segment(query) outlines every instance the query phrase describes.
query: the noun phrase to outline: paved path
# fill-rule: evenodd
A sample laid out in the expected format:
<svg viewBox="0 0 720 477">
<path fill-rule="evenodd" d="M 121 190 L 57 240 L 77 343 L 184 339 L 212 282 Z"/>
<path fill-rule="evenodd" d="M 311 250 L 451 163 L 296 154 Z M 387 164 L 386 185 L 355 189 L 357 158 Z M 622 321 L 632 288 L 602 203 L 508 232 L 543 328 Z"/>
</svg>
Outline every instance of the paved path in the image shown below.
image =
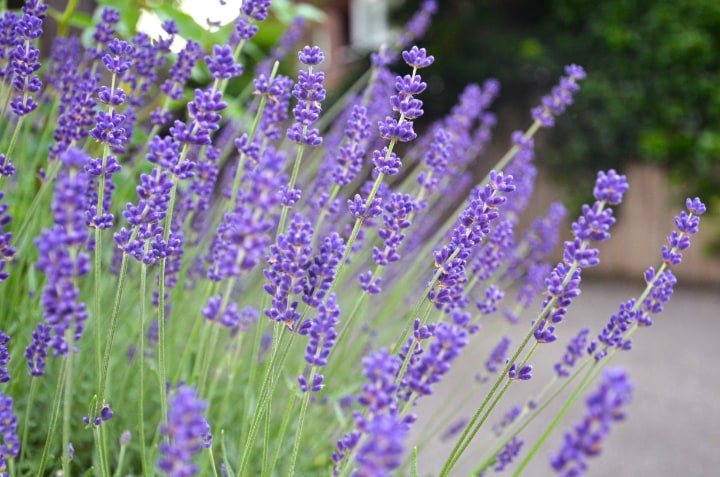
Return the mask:
<svg viewBox="0 0 720 477">
<path fill-rule="evenodd" d="M 720 477 L 720 289 L 680 286 L 652 327 L 639 330 L 633 337 L 633 349 L 617 355 L 610 366 L 622 366 L 627 370 L 636 387 L 627 420 L 616 425 L 603 448 L 602 455 L 591 461 L 588 476 Z M 507 398 L 490 421 L 497 422 L 508 407 L 527 398 L 548 380 L 553 364 L 564 351 L 567 340 L 585 326 L 591 327 L 591 336 L 596 335 L 621 302 L 640 293 L 643 283 L 596 281 L 586 281 L 566 320 L 559 329 L 559 340 L 540 349 L 532 359 L 534 377 L 531 381 L 514 384 Z M 427 415 L 437 415 L 447 408 L 460 408 L 462 415 L 472 415 L 487 388 L 468 381 L 467 377 L 482 366 L 492 345 L 478 336 L 480 342 L 469 347 L 458 364 L 435 394 L 419 405 L 417 411 L 421 418 L 415 427 L 419 431 L 428 425 Z M 436 475 L 455 440 L 442 444 L 436 439 L 429 448 L 421 452 L 420 475 Z M 547 454 L 558 449 L 562 441 L 561 433 L 555 433 L 522 475 L 531 476 L 555 475 L 547 462 Z M 483 438 L 479 433 L 472 450 L 452 474 L 467 477 L 483 456 Z M 581 416 L 584 406 L 576 406 L 563 429 Z M 534 426 L 520 436 L 530 438 L 543 430 Z M 484 331 L 492 334 L 494 326 L 490 323 Z M 462 402 L 470 390 L 470 401 Z"/>
</svg>

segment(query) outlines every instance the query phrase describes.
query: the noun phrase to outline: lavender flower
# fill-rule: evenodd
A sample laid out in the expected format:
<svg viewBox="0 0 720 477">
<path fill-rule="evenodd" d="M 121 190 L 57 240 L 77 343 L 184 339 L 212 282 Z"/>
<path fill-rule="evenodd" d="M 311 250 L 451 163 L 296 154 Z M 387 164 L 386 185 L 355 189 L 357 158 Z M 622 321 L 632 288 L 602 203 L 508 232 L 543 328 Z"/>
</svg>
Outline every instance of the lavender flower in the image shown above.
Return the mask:
<svg viewBox="0 0 720 477">
<path fill-rule="evenodd" d="M 280 234 L 276 244 L 270 246 L 270 255 L 266 258 L 270 267 L 265 270 L 265 276 L 268 281 L 264 288 L 266 292 L 272 296 L 272 307 L 265 310 L 265 314 L 274 321 L 283 322 L 288 328 L 293 329 L 300 315 L 297 311 L 298 302 L 291 299 L 292 295 L 303 291 L 307 283 L 307 271 L 311 265 L 312 242 L 313 230 L 311 224 L 303 221 L 301 214 L 296 214 L 290 224 L 287 234 Z"/>
<path fill-rule="evenodd" d="M 511 341 L 507 336 L 504 336 L 493 349 L 488 359 L 486 360 L 485 365 L 486 370 L 490 373 L 497 373 L 501 366 L 502 366 L 506 363 L 507 355 Z"/>
<path fill-rule="evenodd" d="M 519 454 L 524 442 L 516 437 L 514 437 L 496 457 L 496 462 L 493 470 L 496 472 L 502 472 Z"/>
<path fill-rule="evenodd" d="M 3 423 L 0 427 L 0 436 L 3 440 L 0 444 L 0 456 L 5 459 L 17 457 L 20 449 L 20 443 L 17 434 L 17 418 L 13 412 L 13 399 L 0 392 L 0 423 Z"/>
<path fill-rule="evenodd" d="M 508 378 L 512 380 L 516 379 L 523 380 L 528 380 L 532 378 L 532 365 L 518 365 L 517 363 L 513 363 L 509 369 L 507 374 Z"/>
<path fill-rule="evenodd" d="M 114 26 L 120 21 L 120 12 L 117 10 L 110 7 L 104 7 L 101 13 L 101 20 L 98 24 L 93 36 L 93 44 L 97 45 L 96 49 L 87 51 L 93 58 L 98 59 L 102 57 L 104 49 L 113 38 L 116 33 Z"/>
<path fill-rule="evenodd" d="M 403 29 L 403 32 L 399 40 L 400 47 L 407 47 L 410 43 L 423 37 L 430 24 L 432 15 L 436 14 L 438 7 L 437 0 L 424 0 L 419 8 L 406 24 Z"/>
<path fill-rule="evenodd" d="M 0 383 L 4 383 L 10 381 L 10 376 L 7 367 L 10 359 L 10 355 L 6 344 L 10 341 L 9 335 L 8 337 L 1 329 L 0 331 Z"/>
<path fill-rule="evenodd" d="M 575 425 L 573 430 L 565 434 L 562 447 L 557 454 L 550 454 L 550 464 L 558 475 L 570 477 L 584 474 L 588 467 L 587 459 L 598 455 L 602 449 L 602 442 L 608 435 L 614 423 L 625 419 L 624 407 L 630 402 L 633 387 L 629 381 L 625 372 L 620 369 L 609 369 L 604 371 L 600 387 L 586 398 L 587 413 L 585 417 Z"/>
<path fill-rule="evenodd" d="M 365 154 L 365 149 L 367 141 L 370 135 L 370 126 L 367 116 L 367 108 L 356 105 L 353 107 L 351 116 L 347 121 L 347 127 L 344 134 L 346 140 L 339 149 L 336 158 L 336 163 L 332 171 L 332 178 L 334 182 L 340 186 L 345 186 L 353 181 L 362 168 L 362 161 Z"/>
<path fill-rule="evenodd" d="M 665 267 L 680 263 L 682 258 L 682 251 L 690 247 L 690 236 L 698 232 L 700 216 L 705 212 L 706 208 L 699 198 L 686 198 L 686 211 L 682 211 L 675 219 L 677 230 L 672 231 L 668 239 L 669 244 L 662 247 L 661 256 L 665 262 L 657 273 L 653 267 L 649 267 L 645 272 L 644 277 L 647 284 L 647 292 L 641 303 L 633 298 L 621 304 L 617 313 L 612 315 L 608 323 L 598 336 L 598 341 L 591 344 L 590 351 L 597 361 L 606 356 L 609 348 L 628 350 L 632 348 L 631 340 L 626 337 L 628 331 L 637 326 L 651 326 L 653 322 L 650 315 L 662 312 L 664 303 L 669 301 L 673 293 L 673 288 L 677 281 L 671 270 Z M 604 347 L 598 350 L 600 342 Z"/>
<path fill-rule="evenodd" d="M 36 73 L 41 67 L 39 60 L 40 51 L 33 45 L 32 41 L 40 37 L 42 33 L 42 23 L 48 6 L 41 3 L 37 0 L 31 0 L 23 8 L 23 16 L 14 24 L 15 46 L 11 53 L 12 81 L 13 86 L 18 95 L 11 100 L 10 105 L 12 110 L 17 116 L 22 117 L 34 111 L 38 106 L 30 94 L 39 92 L 42 84 Z"/>
<path fill-rule="evenodd" d="M 169 78 L 160 87 L 161 92 L 171 99 L 179 101 L 182 97 L 184 84 L 190 79 L 194 65 L 202 57 L 202 52 L 200 44 L 190 39 L 186 44 L 183 50 L 179 52 L 175 64 L 169 69 Z M 152 112 L 151 118 L 154 125 L 162 125 L 170 122 L 171 116 L 163 107 L 159 107 Z"/>
<path fill-rule="evenodd" d="M 555 371 L 559 377 L 568 377 L 570 374 L 568 369 L 575 365 L 576 361 L 584 356 L 587 341 L 587 337 L 590 331 L 590 328 L 583 328 L 575 337 L 571 339 L 566 348 L 566 351 L 560 362 L 556 363 L 554 366 Z"/>
<path fill-rule="evenodd" d="M 400 259 L 398 250 L 405 237 L 404 230 L 410 226 L 409 218 L 415 207 L 415 201 L 407 194 L 392 194 L 384 207 L 385 211 L 383 217 L 384 227 L 378 229 L 378 235 L 383 242 L 382 249 L 375 247 L 373 249 L 373 259 L 378 265 L 385 266 Z"/>
<path fill-rule="evenodd" d="M 324 73 L 314 71 L 313 67 L 321 63 L 325 58 L 318 46 L 311 47 L 306 45 L 298 54 L 299 61 L 309 67 L 307 71 L 301 70 L 298 75 L 298 81 L 293 90 L 293 95 L 298 101 L 293 111 L 295 122 L 287 131 L 287 136 L 291 141 L 308 146 L 319 146 L 323 140 L 317 128 L 311 127 L 319 118 L 321 110 L 320 104 L 325 98 L 326 92 L 323 87 Z"/>
<path fill-rule="evenodd" d="M 242 65 L 235 63 L 235 60 L 232 49 L 229 45 L 215 45 L 213 48 L 213 56 L 206 56 L 205 61 L 213 78 L 217 80 L 226 80 L 241 75 L 243 70 Z"/>
<path fill-rule="evenodd" d="M 161 433 L 168 438 L 170 442 L 160 442 L 159 449 L 161 456 L 157 462 L 158 468 L 165 474 L 171 477 L 187 477 L 196 474 L 199 469 L 193 462 L 194 455 L 198 453 L 203 447 L 209 447 L 212 437 L 210 433 L 210 427 L 203 415 L 207 407 L 206 402 L 198 397 L 193 387 L 183 385 L 178 388 L 171 397 L 168 407 L 167 425 L 162 426 Z"/>
<path fill-rule="evenodd" d="M 4 270 L 6 263 L 12 259 L 15 253 L 15 247 L 11 246 L 10 243 L 12 236 L 12 232 L 5 232 L 4 229 L 12 220 L 12 216 L 7 213 L 9 206 L 0 202 L 0 283 L 8 279 L 9 273 Z M 0 201 L 4 198 L 4 193 L 0 190 Z"/>
<path fill-rule="evenodd" d="M 682 251 L 686 250 L 690 245 L 690 236 L 698 232 L 699 216 L 705 213 L 707 207 L 697 198 L 693 199 L 689 198 L 686 201 L 687 212 L 682 210 L 679 215 L 675 217 L 675 223 L 677 230 L 673 231 L 668 238 L 669 246 L 663 246 L 662 251 L 662 257 L 665 262 L 670 265 L 676 265 L 680 263 L 682 259 Z"/>
<path fill-rule="evenodd" d="M 56 355 L 66 356 L 70 349 L 66 332 L 72 335 L 71 343 L 79 340 L 83 332 L 87 315 L 85 303 L 79 301 L 80 291 L 77 282 L 79 278 L 90 273 L 90 257 L 83 250 L 89 237 L 88 231 L 84 226 L 84 219 L 82 211 L 87 209 L 88 194 L 88 176 L 81 167 L 87 157 L 75 150 L 69 150 L 63 154 L 61 160 L 67 169 L 59 172 L 52 207 L 54 226 L 43 231 L 35 241 L 39 255 L 36 268 L 47 276 L 47 282 L 41 297 L 45 321 L 53 330 L 52 346 Z"/>
<path fill-rule="evenodd" d="M 590 247 L 591 242 L 606 241 L 610 236 L 609 229 L 615 222 L 611 208 L 606 208 L 606 205 L 614 205 L 620 202 L 624 193 L 629 187 L 625 175 L 618 175 L 613 169 L 606 174 L 599 171 L 594 190 L 596 201 L 592 207 L 584 205 L 582 209 L 583 214 L 572 226 L 575 238 L 571 241 L 566 241 L 563 256 L 563 262 L 558 264 L 546 280 L 547 292 L 541 308 L 548 310 L 547 315 L 541 316 L 534 333 L 537 342 L 548 343 L 556 340 L 554 324 L 560 323 L 564 318 L 573 299 L 580 294 L 581 272 L 583 268 L 597 265 L 599 261 L 599 250 Z"/>
<path fill-rule="evenodd" d="M 51 328 L 40 322 L 32 334 L 32 341 L 26 348 L 24 355 L 28 363 L 30 376 L 41 376 L 45 374 L 45 359 L 47 356 L 47 349 L 50 343 L 51 337 Z"/>
<path fill-rule="evenodd" d="M 369 438 L 359 449 L 355 461 L 357 465 L 353 475 L 359 477 L 382 477 L 392 475 L 391 471 L 399 467 L 404 450 L 403 442 L 409 430 L 409 426 L 396 416 L 384 414 L 371 418 L 363 429 Z"/>
<path fill-rule="evenodd" d="M 551 95 L 545 96 L 541 99 L 541 105 L 532 109 L 532 117 L 544 127 L 552 127 L 554 124 L 554 117 L 563 113 L 566 107 L 573 103 L 573 94 L 580 90 L 578 82 L 586 77 L 586 74 L 582 67 L 573 64 L 565 67 L 566 76 L 561 77 L 558 85 L 553 88 Z"/>
</svg>

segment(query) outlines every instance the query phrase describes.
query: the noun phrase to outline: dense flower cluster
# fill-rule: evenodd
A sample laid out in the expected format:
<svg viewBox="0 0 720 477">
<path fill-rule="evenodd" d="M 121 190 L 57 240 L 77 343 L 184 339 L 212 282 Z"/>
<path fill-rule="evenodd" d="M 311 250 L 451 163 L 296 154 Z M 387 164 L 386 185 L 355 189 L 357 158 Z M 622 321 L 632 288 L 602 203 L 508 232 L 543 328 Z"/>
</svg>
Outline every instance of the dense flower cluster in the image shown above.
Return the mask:
<svg viewBox="0 0 720 477">
<path fill-rule="evenodd" d="M 207 407 L 206 402 L 198 397 L 194 388 L 187 386 L 181 386 L 175 392 L 170 401 L 168 411 L 167 424 L 162 427 L 161 431 L 170 441 L 160 443 L 160 452 L 163 456 L 157 461 L 158 468 L 170 477 L 185 477 L 197 474 L 199 469 L 193 462 L 194 455 L 198 453 L 201 449 L 209 447 L 212 440 L 212 436 L 209 425 L 203 415 Z"/>
<path fill-rule="evenodd" d="M 555 325 L 562 322 L 573 299 L 580 294 L 581 271 L 585 268 L 595 266 L 599 263 L 599 250 L 591 247 L 591 243 L 608 240 L 610 236 L 609 229 L 615 222 L 612 209 L 606 206 L 619 204 L 628 188 L 626 177 L 610 170 L 607 174 L 601 171 L 598 175 L 594 190 L 596 201 L 593 206 L 583 205 L 582 214 L 572 225 L 574 240 L 565 242 L 562 262 L 555 267 L 546 281 L 546 296 L 542 304 L 543 312 L 535 329 L 535 339 L 541 343 L 549 343 L 556 340 Z"/>
<path fill-rule="evenodd" d="M 670 268 L 680 263 L 707 207 L 698 199 L 688 199 L 661 254 L 662 264 L 645 272 L 646 291 L 622 304 L 593 342 L 588 328 L 571 339 L 557 365 L 550 386 L 499 417 L 491 416 L 508 389 L 541 374 L 530 363 L 540 344 L 557 340 L 556 329 L 580 291 L 583 270 L 599 264 L 597 243 L 607 240 L 628 184 L 616 171 L 598 173 L 593 204 L 584 205 L 555 268 L 551 262 L 566 210 L 554 203 L 537 220 L 521 220 L 534 198 L 538 131 L 553 124 L 573 100 L 586 73 L 578 65 L 567 66 L 558 86 L 531 111 L 531 127 L 511 134 L 509 150 L 476 185 L 477 161 L 489 147 L 497 119 L 490 109 L 501 88 L 494 78 L 466 86 L 450 113 L 426 125 L 421 95 L 429 86 L 419 73 L 436 59 L 416 44 L 441 4 L 424 0 L 405 27 L 370 58 L 371 67 L 344 96 L 328 95 L 320 66 L 327 57 L 317 45 L 294 51 L 314 8 L 299 4 L 271 7 L 270 0 L 236 1 L 232 23 L 207 19 L 208 30 L 196 36 L 198 25 L 166 8 L 158 35 L 136 32 L 135 13 L 104 7 L 91 18 L 74 11 L 75 1 L 62 13 L 35 0 L 27 0 L 21 10 L 0 13 L 0 83 L 5 87 L 5 128 L 0 141 L 0 397 L 0 474 L 160 473 L 175 477 L 210 473 L 226 475 L 313 475 L 331 470 L 339 476 L 388 476 L 409 473 L 407 456 L 414 445 L 416 414 L 482 331 L 485 346 L 463 389 L 483 385 L 476 414 L 458 415 L 460 392 L 437 413 L 437 438 L 458 440 L 438 476 L 448 477 L 484 424 L 493 422 L 487 454 L 474 475 L 505 471 L 520 457 L 522 468 L 537 450 L 521 455 L 526 443 L 517 434 L 565 385 L 588 386 L 617 350 L 631 349 L 630 335 L 664 308 L 677 281 Z M 588 400 L 588 416 L 567 437 L 551 466 L 562 475 L 580 475 L 628 401 L 630 387 L 623 372 L 611 370 Z M 46 14 L 55 20 L 61 33 L 46 56 L 37 47 Z M 524 313 L 543 292 L 541 311 L 516 340 Z M 66 33 L 84 23 L 91 25 L 81 39 Z M 23 348 L 30 376 L 16 371 Z M 273 27 L 257 35 L 272 10 Z M 225 433 L 214 442 L 210 423 Z M 76 418 L 78 406 L 89 410 L 82 420 Z M 331 457 L 327 439 L 338 440 Z M 390 70 L 404 61 L 401 75 Z M 12 412 L 20 403 L 27 416 Z M 17 422 L 27 425 L 19 438 Z"/>
<path fill-rule="evenodd" d="M 631 398 L 633 387 L 624 371 L 617 369 L 608 369 L 603 374 L 600 387 L 586 399 L 586 414 L 582 421 L 578 422 L 572 431 L 565 434 L 563 445 L 559 452 L 550 457 L 551 466 L 557 474 L 566 477 L 583 475 L 588 467 L 587 459 L 596 456 L 601 452 L 603 440 L 607 437 L 614 423 L 625 419 L 625 409 Z"/>
</svg>

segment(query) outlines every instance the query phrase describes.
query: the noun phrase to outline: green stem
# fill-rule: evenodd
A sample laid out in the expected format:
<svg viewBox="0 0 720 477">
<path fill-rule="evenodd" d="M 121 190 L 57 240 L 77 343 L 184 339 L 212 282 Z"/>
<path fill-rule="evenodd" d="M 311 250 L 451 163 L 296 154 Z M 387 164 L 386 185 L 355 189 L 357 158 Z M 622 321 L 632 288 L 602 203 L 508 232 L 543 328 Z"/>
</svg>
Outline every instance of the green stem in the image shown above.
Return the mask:
<svg viewBox="0 0 720 477">
<path fill-rule="evenodd" d="M 59 414 L 62 392 L 65 380 L 66 365 L 66 361 L 62 360 L 60 372 L 58 378 L 55 392 L 53 400 L 52 411 L 48 430 L 45 443 L 39 463 L 37 475 L 39 476 L 43 476 L 47 462 L 48 454 L 54 435 Z"/>
<path fill-rule="evenodd" d="M 102 382 L 98 396 L 98 400 L 101 406 L 104 404 L 105 394 L 107 388 L 109 364 L 114 338 L 116 333 L 121 301 L 125 280 L 127 273 L 128 255 L 123 253 L 117 288 L 111 316 L 110 324 L 107 335 L 105 346 L 105 350 L 102 365 Z"/>
<path fill-rule="evenodd" d="M 124 466 L 124 462 L 126 451 L 126 446 L 122 445 L 121 444 L 118 460 L 117 466 L 113 477 L 120 477 L 122 474 L 122 470 Z M 140 463 L 143 465 L 143 475 L 148 475 L 144 467 L 144 463 Z M 144 446 L 141 440 L 141 448 Z M 144 454 L 144 451 L 141 452 Z"/>
<path fill-rule="evenodd" d="M 291 477 L 294 475 L 296 461 L 299 450 L 302 437 L 303 428 L 310 396 L 312 392 L 312 386 L 314 378 L 316 374 L 316 368 L 314 365 L 311 369 L 307 384 L 309 389 L 304 394 L 303 400 L 301 406 L 300 412 L 298 416 L 298 423 L 293 446 L 290 462 L 290 466 L 287 475 Z"/>
<path fill-rule="evenodd" d="M 263 473 L 261 477 L 267 475 L 272 476 L 280 455 L 282 449 L 282 445 L 292 415 L 292 411 L 296 397 L 296 393 L 292 391 L 287 402 L 280 428 L 276 444 L 276 447 L 273 459 L 267 473 L 263 469 Z"/>
<path fill-rule="evenodd" d="M 139 388 L 138 411 L 138 420 L 141 466 L 143 475 L 148 475 L 147 456 L 145 436 L 144 403 L 144 392 L 145 332 L 145 323 L 147 295 L 147 265 L 141 263 L 140 288 L 140 327 L 138 351 L 139 380 L 138 383 Z M 121 462 L 118 466 L 118 473 L 121 466 Z M 123 447 L 120 452 L 124 451 Z"/>
<path fill-rule="evenodd" d="M 70 475 L 70 457 L 69 453 L 70 437 L 70 420 L 72 408 L 72 398 L 74 390 L 72 384 L 73 375 L 74 331 L 71 329 L 65 332 L 65 337 L 71 337 L 68 344 L 69 350 L 66 358 L 66 368 L 64 389 L 62 431 L 62 463 L 63 475 Z"/>
<path fill-rule="evenodd" d="M 37 395 L 38 380 L 36 376 L 31 376 L 31 381 L 30 390 L 26 407 L 24 418 L 21 442 L 21 448 L 20 461 L 23 461 L 28 445 L 28 435 L 31 412 L 34 408 L 35 399 Z"/>
<path fill-rule="evenodd" d="M 65 38 L 70 21 L 70 20 L 79 0 L 69 0 L 65 10 L 62 16 L 58 21 L 58 36 Z"/>
<path fill-rule="evenodd" d="M 514 477 L 519 475 L 549 436 L 583 393 L 591 381 L 590 377 L 596 367 L 596 361 L 588 370 L 580 383 L 548 426 L 543 433 L 540 438 L 536 440 L 532 448 L 518 466 L 513 475 Z"/>
</svg>

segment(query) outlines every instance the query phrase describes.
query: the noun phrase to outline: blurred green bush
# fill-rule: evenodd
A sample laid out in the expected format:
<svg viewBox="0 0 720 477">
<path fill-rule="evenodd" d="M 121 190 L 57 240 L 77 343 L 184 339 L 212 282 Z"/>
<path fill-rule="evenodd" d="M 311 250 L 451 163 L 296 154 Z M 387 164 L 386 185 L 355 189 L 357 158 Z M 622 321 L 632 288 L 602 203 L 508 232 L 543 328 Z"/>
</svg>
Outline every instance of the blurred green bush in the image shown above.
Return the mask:
<svg viewBox="0 0 720 477">
<path fill-rule="evenodd" d="M 449 78 L 431 103 L 445 111 L 465 83 L 494 74 L 501 82 L 506 103 L 529 109 L 561 74 L 563 65 L 575 62 L 585 67 L 589 75 L 567 117 L 559 121 L 551 144 L 553 148 L 541 157 L 561 177 L 583 186 L 595 169 L 620 168 L 628 161 L 646 161 L 665 167 L 673 181 L 683 186 L 683 192 L 701 195 L 710 203 L 720 201 L 720 1 L 716 0 L 494 0 L 451 0 L 443 2 L 425 43 L 438 60 L 433 68 L 438 77 Z M 405 5 L 409 12 L 414 6 Z"/>
</svg>

